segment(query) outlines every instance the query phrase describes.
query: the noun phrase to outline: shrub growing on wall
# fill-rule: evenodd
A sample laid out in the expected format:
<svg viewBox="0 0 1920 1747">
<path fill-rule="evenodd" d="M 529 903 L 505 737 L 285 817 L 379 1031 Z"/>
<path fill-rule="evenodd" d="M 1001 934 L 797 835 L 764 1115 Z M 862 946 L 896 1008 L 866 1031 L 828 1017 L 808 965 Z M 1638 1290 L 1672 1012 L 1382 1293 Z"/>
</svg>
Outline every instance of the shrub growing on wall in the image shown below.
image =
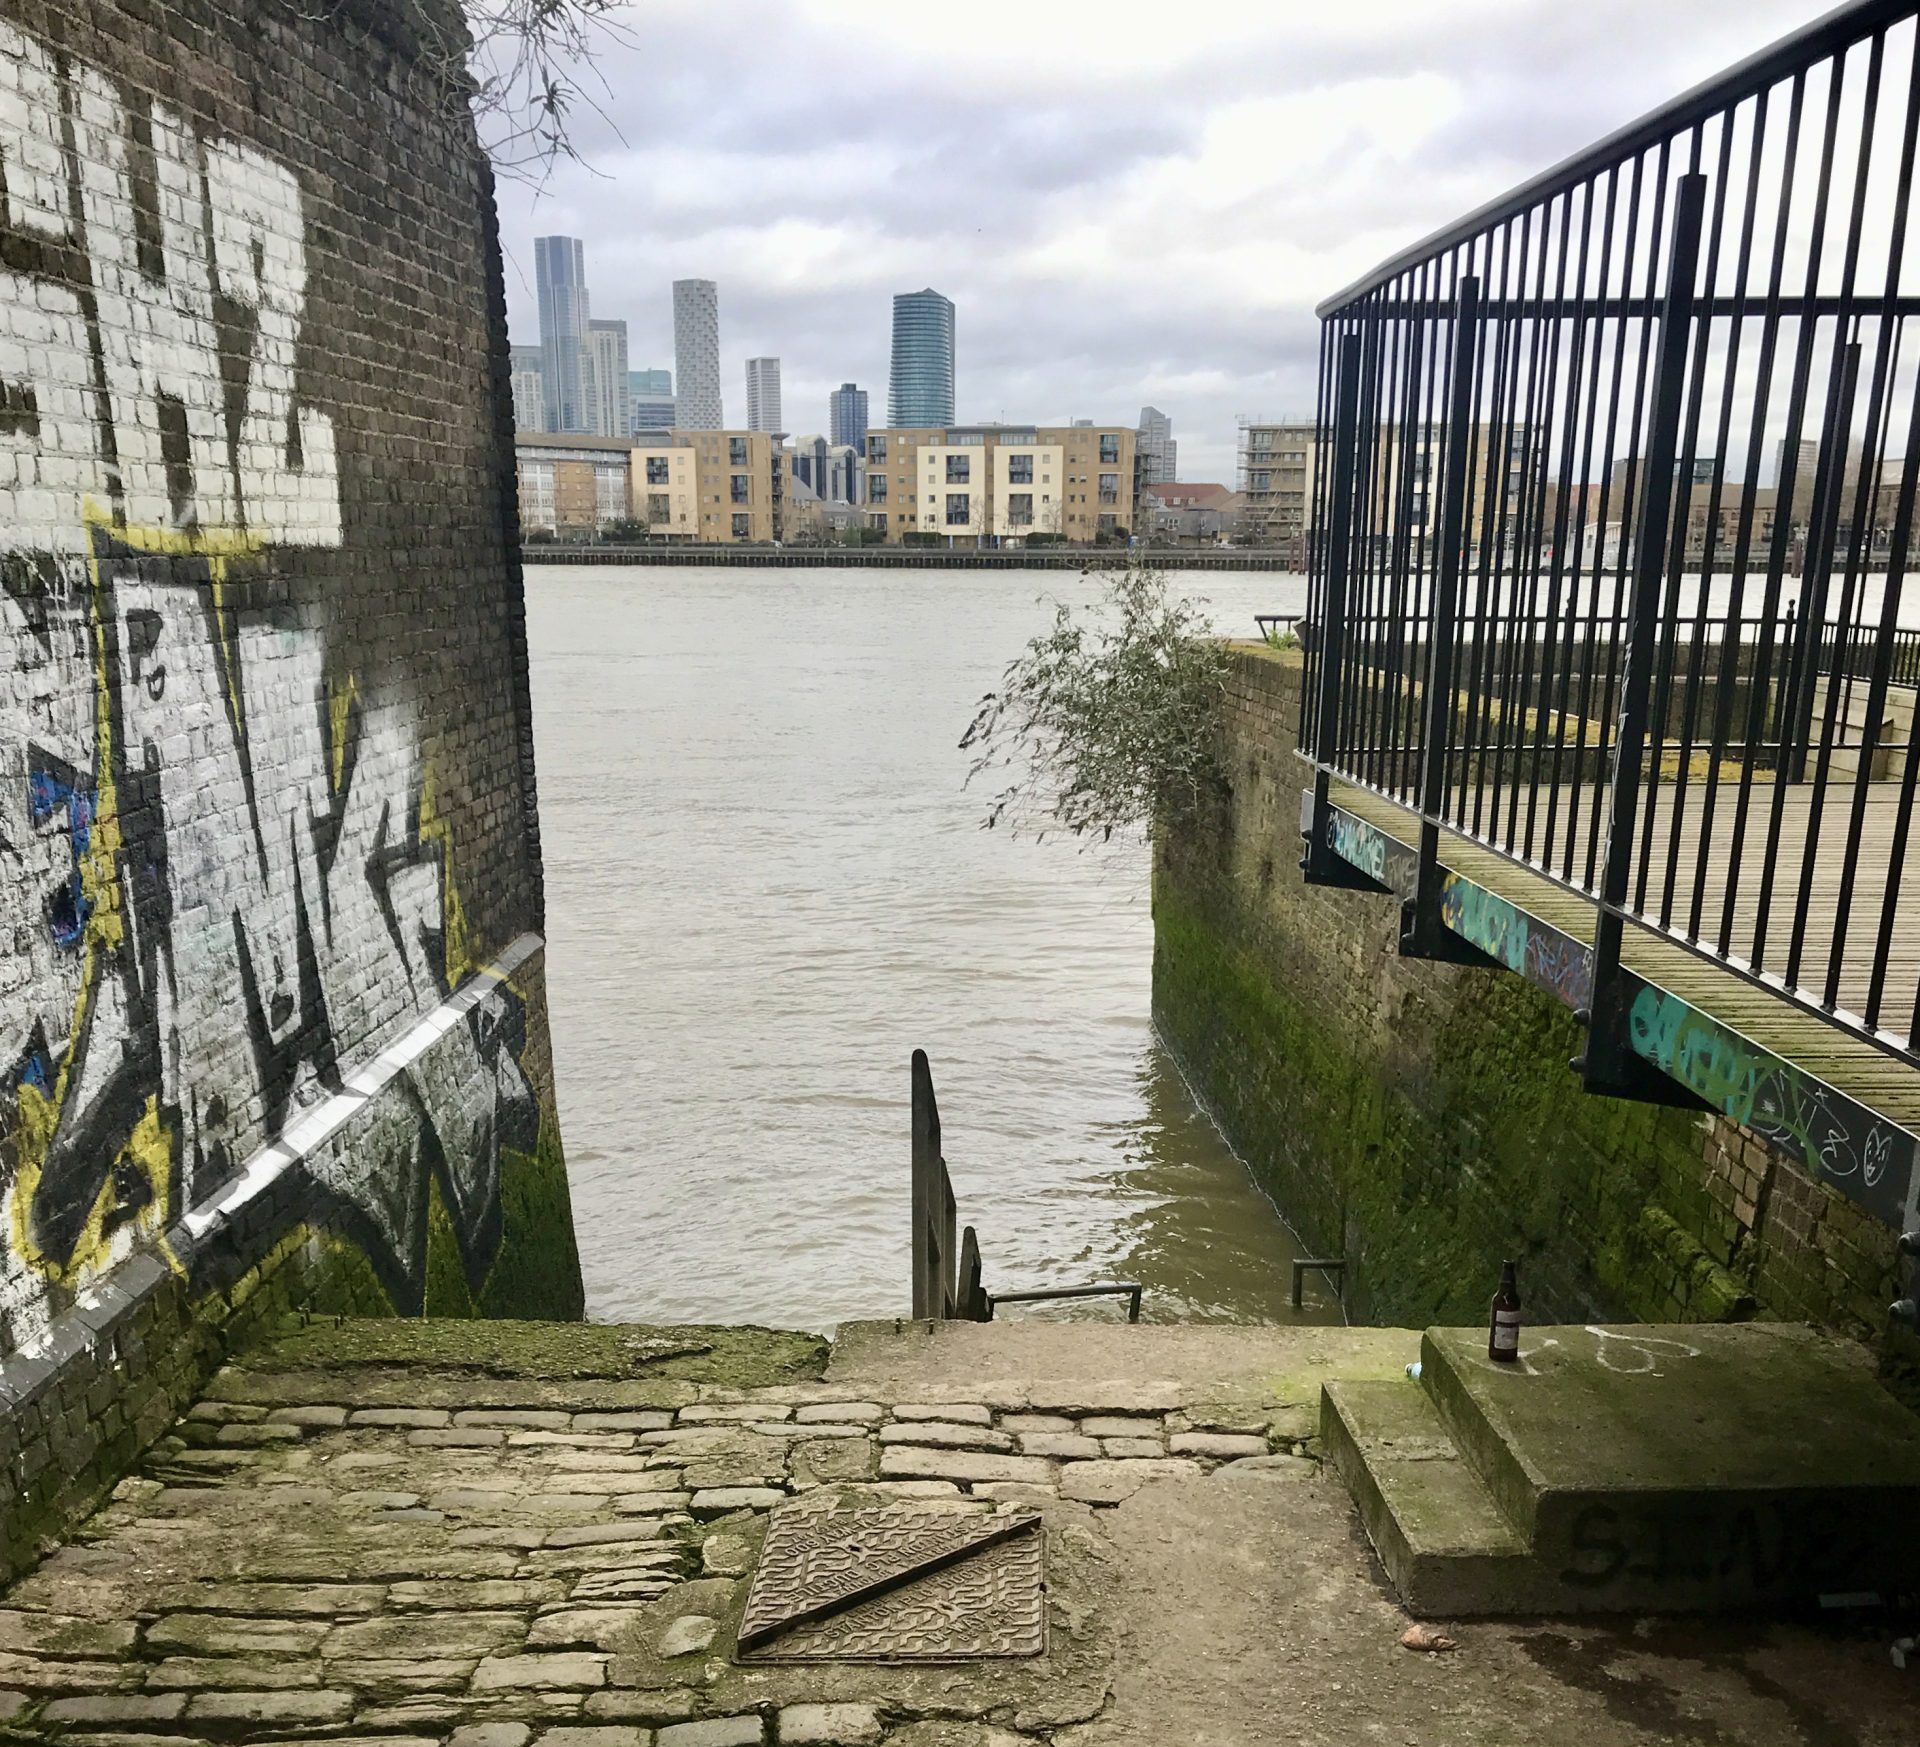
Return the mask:
<svg viewBox="0 0 1920 1747">
<path fill-rule="evenodd" d="M 1227 668 L 1224 645 L 1213 635 L 1198 603 L 1171 592 L 1165 573 L 1138 558 L 1104 573 L 1103 598 L 1086 610 L 1057 604 L 1053 625 L 1006 668 L 999 688 L 984 697 L 960 744 L 976 754 L 967 780 L 990 775 L 1000 783 L 982 823 L 1106 838 L 1179 819 L 1224 785 L 1216 747 Z"/>
</svg>

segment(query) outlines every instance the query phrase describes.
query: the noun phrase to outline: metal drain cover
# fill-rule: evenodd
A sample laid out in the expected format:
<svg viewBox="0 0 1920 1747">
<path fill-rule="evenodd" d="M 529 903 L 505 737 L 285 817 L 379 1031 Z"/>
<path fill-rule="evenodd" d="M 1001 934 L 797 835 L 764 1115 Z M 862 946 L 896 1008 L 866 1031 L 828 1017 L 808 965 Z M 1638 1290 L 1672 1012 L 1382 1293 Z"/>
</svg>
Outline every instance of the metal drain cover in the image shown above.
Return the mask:
<svg viewBox="0 0 1920 1747">
<path fill-rule="evenodd" d="M 774 1515 L 749 1593 L 738 1641 L 738 1661 L 924 1662 L 1036 1656 L 1046 1648 L 1042 1520 L 1032 1513 L 998 1516 L 880 1508 L 837 1511 L 789 1511 Z"/>
</svg>

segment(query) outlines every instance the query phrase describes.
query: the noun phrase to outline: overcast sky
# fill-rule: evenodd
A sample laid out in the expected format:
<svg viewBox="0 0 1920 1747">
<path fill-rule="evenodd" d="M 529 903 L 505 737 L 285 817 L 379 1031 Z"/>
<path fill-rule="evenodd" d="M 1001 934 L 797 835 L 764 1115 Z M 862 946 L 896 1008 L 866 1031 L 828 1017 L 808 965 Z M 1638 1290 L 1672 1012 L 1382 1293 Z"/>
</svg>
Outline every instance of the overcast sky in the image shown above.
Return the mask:
<svg viewBox="0 0 1920 1747">
<path fill-rule="evenodd" d="M 670 282 L 680 276 L 718 281 L 726 417 L 745 424 L 744 360 L 764 353 L 782 359 L 785 425 L 795 433 L 826 429 L 828 392 L 849 378 L 870 391 L 874 424 L 884 423 L 892 293 L 933 285 L 956 303 L 958 418 L 1132 423 L 1149 401 L 1173 416 L 1183 479 L 1232 481 L 1235 418 L 1311 411 L 1316 302 L 1407 243 L 1816 15 L 1808 0 L 1615 0 L 1593 7 L 1548 0 L 1104 0 L 986 0 L 940 8 L 889 0 L 645 0 L 599 56 L 602 116 L 580 113 L 573 132 L 585 165 L 562 165 L 539 190 L 507 178 L 500 190 L 513 338 L 537 340 L 532 238 L 556 232 L 584 237 L 593 316 L 628 321 L 632 367 L 673 364 Z"/>
</svg>

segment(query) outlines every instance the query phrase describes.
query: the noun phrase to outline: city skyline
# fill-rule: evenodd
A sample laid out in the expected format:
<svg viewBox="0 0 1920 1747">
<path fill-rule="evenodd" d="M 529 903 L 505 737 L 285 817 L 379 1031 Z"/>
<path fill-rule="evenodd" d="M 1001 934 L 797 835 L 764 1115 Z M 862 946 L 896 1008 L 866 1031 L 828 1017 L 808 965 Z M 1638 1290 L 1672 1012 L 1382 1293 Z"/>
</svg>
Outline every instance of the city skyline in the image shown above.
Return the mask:
<svg viewBox="0 0 1920 1747">
<path fill-rule="evenodd" d="M 671 279 L 695 273 L 719 281 L 726 301 L 721 374 L 737 396 L 747 356 L 780 355 L 789 420 L 811 428 L 842 380 L 866 384 L 884 413 L 892 294 L 931 283 L 955 301 L 962 337 L 959 418 L 1133 419 L 1144 401 L 1173 416 L 1186 478 L 1231 479 L 1239 415 L 1284 415 L 1314 405 L 1318 301 L 1432 227 L 1436 213 L 1464 212 L 1805 21 L 1808 7 L 1779 0 L 1699 0 L 1679 31 L 1656 0 L 1625 0 L 1601 13 L 1504 0 L 1495 45 L 1446 11 L 1404 4 L 1322 13 L 1211 0 L 1175 34 L 1091 28 L 1086 9 L 1066 4 L 1038 20 L 997 3 L 938 52 L 893 9 L 743 0 L 724 14 L 671 5 L 648 16 L 643 47 L 605 44 L 595 68 L 617 98 L 644 89 L 649 101 L 573 116 L 582 164 L 560 163 L 537 189 L 503 180 L 499 195 L 514 338 L 533 338 L 532 235 L 566 229 L 587 237 L 599 314 L 628 319 L 635 355 L 665 351 Z M 850 30 L 862 43 L 857 72 L 846 56 Z"/>
</svg>

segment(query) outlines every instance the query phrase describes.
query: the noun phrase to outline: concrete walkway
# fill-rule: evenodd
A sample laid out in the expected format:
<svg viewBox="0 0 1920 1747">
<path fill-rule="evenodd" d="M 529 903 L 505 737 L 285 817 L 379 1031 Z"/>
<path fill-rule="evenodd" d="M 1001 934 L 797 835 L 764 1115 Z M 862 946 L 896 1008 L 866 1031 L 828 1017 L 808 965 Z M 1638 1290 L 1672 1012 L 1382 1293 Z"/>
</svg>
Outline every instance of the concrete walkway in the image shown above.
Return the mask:
<svg viewBox="0 0 1920 1747">
<path fill-rule="evenodd" d="M 537 1747 L 856 1747 L 1263 1747 L 1275 1744 L 1755 1743 L 1755 1747 L 1891 1747 L 1913 1741 L 1920 1684 L 1890 1666 L 1883 1638 L 1743 1622 L 1536 1622 L 1462 1625 L 1453 1654 L 1414 1655 L 1342 1488 L 1316 1461 L 1317 1388 L 1327 1377 L 1393 1377 L 1418 1348 L 1410 1331 L 883 1325 L 849 1327 L 829 1358 L 806 1338 L 674 1331 L 353 1324 L 307 1328 L 235 1365 L 107 1508 L 0 1603 L 0 1739 L 56 1736 L 96 1747 L 295 1740 Z M 730 1652 L 769 1514 L 855 1503 L 969 1513 L 1038 1510 L 1047 1540 L 1049 1647 L 1039 1658 L 939 1665 L 738 1666 Z"/>
</svg>

